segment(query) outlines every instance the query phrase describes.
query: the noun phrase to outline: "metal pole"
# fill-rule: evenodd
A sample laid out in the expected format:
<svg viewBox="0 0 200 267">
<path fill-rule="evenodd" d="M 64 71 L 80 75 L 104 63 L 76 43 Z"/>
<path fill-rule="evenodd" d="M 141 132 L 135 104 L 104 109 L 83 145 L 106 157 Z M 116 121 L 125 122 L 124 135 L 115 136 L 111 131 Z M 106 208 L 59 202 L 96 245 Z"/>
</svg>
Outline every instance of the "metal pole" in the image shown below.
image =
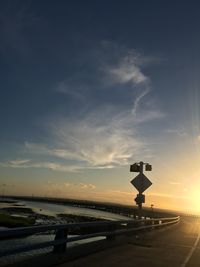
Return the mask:
<svg viewBox="0 0 200 267">
<path fill-rule="evenodd" d="M 145 203 L 145 196 L 143 193 L 146 189 L 152 185 L 151 181 L 143 174 L 143 169 L 144 165 L 146 166 L 145 170 L 147 171 L 151 171 L 152 170 L 152 166 L 148 163 L 145 163 L 141 161 L 141 162 L 130 165 L 130 172 L 139 172 L 139 173 L 131 182 L 131 183 L 138 191 L 138 193 L 135 199 L 135 201 L 138 206 L 138 216 L 140 220 L 142 216 L 142 203 Z"/>
<path fill-rule="evenodd" d="M 140 220 L 142 216 L 142 203 L 139 203 L 138 206 L 138 216 Z M 139 163 L 140 167 L 140 174 L 143 174 L 143 167 L 144 163 L 142 162 Z M 139 191 L 139 195 L 140 195 L 143 193 Z"/>
</svg>

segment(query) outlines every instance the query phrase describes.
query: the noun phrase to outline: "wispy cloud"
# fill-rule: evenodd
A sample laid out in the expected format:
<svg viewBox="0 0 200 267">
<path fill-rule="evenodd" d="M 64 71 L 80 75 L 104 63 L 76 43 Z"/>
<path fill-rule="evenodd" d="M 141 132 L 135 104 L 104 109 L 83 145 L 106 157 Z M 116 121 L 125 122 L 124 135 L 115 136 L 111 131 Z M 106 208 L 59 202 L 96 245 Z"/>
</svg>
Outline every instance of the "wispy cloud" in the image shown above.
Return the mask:
<svg viewBox="0 0 200 267">
<path fill-rule="evenodd" d="M 166 133 L 173 134 L 177 135 L 181 137 L 187 136 L 187 131 L 186 130 L 181 128 L 182 129 L 169 129 L 165 130 Z"/>
<path fill-rule="evenodd" d="M 86 71 L 77 69 L 76 75 L 74 75 L 67 77 L 56 86 L 56 92 L 70 96 L 79 100 L 85 100 L 88 106 L 88 96 L 91 102 L 96 102 L 96 95 L 94 92 L 109 90 L 109 94 L 116 94 L 116 88 L 122 87 L 121 93 L 128 96 L 129 94 L 133 102 L 132 110 L 134 114 L 139 106 L 141 101 L 150 90 L 151 84 L 150 78 L 143 73 L 143 68 L 155 60 L 140 54 L 133 49 L 129 49 L 116 43 L 104 41 L 100 46 L 87 54 L 87 62 L 85 57 L 79 59 L 81 65 L 90 65 L 89 70 Z M 124 86 L 128 88 L 127 92 L 123 92 Z"/>
<path fill-rule="evenodd" d="M 146 195 L 148 195 L 148 197 L 152 197 L 150 196 L 155 197 L 166 198 L 174 200 L 175 199 L 188 199 L 189 197 L 184 195 L 183 197 L 183 195 L 179 195 L 175 194 L 177 195 L 172 194 L 160 193 L 151 193 Z"/>
<path fill-rule="evenodd" d="M 80 164 L 71 165 L 66 162 L 67 163 L 59 163 L 56 161 L 46 162 L 40 161 L 42 162 L 37 162 L 29 160 L 10 160 L 12 161 L 0 162 L 0 166 L 2 167 L 11 168 L 25 168 L 23 169 L 30 168 L 49 169 L 54 171 L 65 172 L 78 172 L 85 169 L 110 169 L 115 167 L 117 166 L 112 165 L 92 166 Z M 47 155 L 47 153 L 44 154 Z M 69 158 L 68 158 L 66 159 L 71 159 Z"/>
<path fill-rule="evenodd" d="M 97 126 L 94 122 L 89 122 L 87 119 L 82 122 L 72 123 L 63 121 L 52 130 L 54 135 L 53 139 L 54 143 L 53 146 L 58 148 L 49 148 L 46 146 L 26 143 L 26 147 L 28 147 L 30 153 L 38 153 L 68 160 L 74 160 L 79 166 L 84 164 L 85 168 L 112 168 L 115 166 L 126 165 L 133 155 L 137 156 L 142 145 L 140 142 L 129 129 L 122 129 L 118 127 L 112 122 L 108 125 L 101 125 Z"/>
<path fill-rule="evenodd" d="M 98 93 L 94 94 L 97 106 L 95 106 L 88 101 L 86 102 L 83 109 L 67 116 L 58 114 L 48 119 L 44 124 L 48 133 L 48 142 L 40 143 L 25 142 L 26 153 L 29 155 L 40 155 L 40 158 L 48 158 L 48 160 L 39 162 L 31 161 L 20 162 L 11 161 L 4 164 L 11 167 L 34 168 L 46 168 L 57 171 L 78 171 L 86 169 L 106 169 L 124 166 L 141 157 L 149 158 L 148 142 L 140 138 L 140 134 L 143 124 L 152 120 L 163 118 L 164 114 L 157 108 L 148 106 L 143 103 L 146 95 L 150 92 L 150 78 L 143 73 L 142 69 L 145 64 L 145 58 L 137 53 L 133 50 L 122 48 L 116 45 L 114 49 L 112 45 L 106 43 L 107 53 L 102 53 L 101 64 L 97 56 L 93 63 L 96 73 L 89 73 L 90 76 L 94 75 L 89 81 L 96 79 L 96 83 L 91 83 L 81 79 L 74 83 L 74 82 L 67 84 L 67 80 L 60 83 L 56 89 L 59 92 L 78 98 L 82 98 L 82 92 L 77 87 L 73 88 L 74 84 L 79 87 L 87 85 L 92 95 L 92 91 L 102 90 L 104 94 L 103 100 L 107 98 L 107 92 L 109 89 L 109 94 L 120 94 L 115 97 L 121 105 L 115 105 L 115 102 L 98 102 Z M 129 105 L 120 103 L 121 97 L 127 94 L 129 98 Z M 128 93 L 123 92 L 129 88 Z M 87 106 L 87 110 L 85 111 L 85 105 Z M 107 58 L 104 54 L 109 55 Z M 119 89 L 117 92 L 116 87 Z M 141 104 L 143 108 L 140 108 Z"/>
<path fill-rule="evenodd" d="M 54 162 L 34 162 L 30 160 L 10 160 L 12 161 L 2 162 L 1 161 L 0 166 L 4 167 L 15 168 L 39 168 L 50 169 L 55 171 L 72 172 L 76 171 L 81 168 L 81 167 L 70 165 L 61 164 Z"/>
<path fill-rule="evenodd" d="M 169 180 L 169 184 L 174 185 L 181 185 L 181 183 L 180 182 L 170 181 Z"/>
<path fill-rule="evenodd" d="M 129 89 L 134 92 L 133 103 L 132 111 L 133 115 L 135 115 L 140 105 L 141 101 L 150 91 L 150 86 L 151 82 L 149 76 L 145 75 L 142 69 L 148 60 L 149 60 L 132 49 L 128 50 L 123 47 L 123 49 L 118 47 L 118 49 L 122 51 L 121 56 L 115 64 L 109 64 L 105 66 L 105 72 L 107 80 L 109 86 L 114 86 L 118 85 L 119 86 L 128 85 Z M 109 48 L 113 48 L 113 44 L 109 44 Z"/>
<path fill-rule="evenodd" d="M 66 95 L 71 96 L 80 100 L 84 100 L 85 99 L 83 94 L 81 92 L 82 87 L 77 88 L 77 86 L 75 91 L 72 85 L 71 87 L 67 82 L 63 81 L 61 82 L 57 85 L 56 91 L 59 93 Z"/>
<path fill-rule="evenodd" d="M 57 181 L 53 180 L 55 181 L 49 181 L 43 185 L 41 186 L 43 191 L 45 195 L 50 195 L 50 196 L 54 195 L 58 195 L 61 197 L 71 197 L 80 199 L 82 198 L 83 199 L 87 196 L 92 194 L 96 194 L 97 190 L 97 189 L 96 185 L 89 183 L 73 183 L 68 181 L 66 182 L 61 182 Z"/>
<path fill-rule="evenodd" d="M 131 161 L 140 157 L 147 146 L 145 142 L 141 140 L 139 136 L 140 128 L 146 122 L 164 117 L 164 115 L 159 109 L 145 106 L 140 110 L 141 103 L 144 98 L 150 91 L 150 79 L 142 72 L 142 68 L 145 64 L 145 58 L 140 55 L 133 50 L 128 50 L 117 46 L 113 49 L 113 44 L 106 43 L 106 47 L 109 51 L 109 58 L 103 57 L 103 63 L 93 67 L 100 70 L 101 83 L 97 76 L 97 91 L 102 85 L 104 89 L 109 88 L 115 94 L 115 86 L 128 86 L 130 90 L 129 93 L 133 99 L 132 106 L 119 108 L 112 104 L 104 104 L 80 115 L 76 118 L 68 118 L 59 116 L 55 120 L 50 122 L 48 126 L 53 141 L 51 146 L 43 146 L 35 144 L 26 143 L 26 147 L 33 151 L 33 150 L 59 158 L 74 160 L 78 165 L 82 164 L 86 168 L 112 168 L 127 165 Z M 70 94 L 74 94 L 67 85 L 62 83 L 61 90 Z M 116 50 L 120 51 L 119 56 L 111 50 Z M 115 54 L 115 59 L 110 57 Z M 80 90 L 77 97 L 80 97 Z M 150 157 L 146 153 L 145 157 Z M 90 87 L 92 84 L 86 84 Z"/>
<path fill-rule="evenodd" d="M 147 87 L 146 90 L 144 90 L 141 92 L 140 93 L 134 100 L 132 111 L 132 114 L 136 116 L 137 115 L 137 111 L 141 101 L 145 96 L 146 95 L 149 93 L 149 89 Z"/>
<path fill-rule="evenodd" d="M 131 161 L 136 160 L 142 156 L 148 157 L 150 152 L 147 152 L 148 144 L 140 140 L 139 131 L 138 127 L 145 122 L 154 119 L 162 118 L 162 114 L 157 112 L 151 112 L 148 114 L 142 114 L 135 119 L 131 111 L 123 112 L 120 114 L 111 114 L 111 111 L 101 110 L 100 111 L 91 113 L 80 120 L 69 120 L 62 118 L 57 119 L 56 122 L 50 124 L 51 141 L 51 145 L 25 142 L 25 146 L 30 154 L 31 153 L 45 155 L 66 160 L 73 160 L 77 168 L 71 168 L 72 170 L 89 169 L 95 168 L 100 169 L 112 168 L 127 165 Z M 66 166 L 63 167 L 59 165 L 60 169 L 67 170 Z M 53 165 L 54 169 L 58 169 L 57 165 Z"/>
<path fill-rule="evenodd" d="M 116 84 L 120 83 L 121 84 L 131 83 L 134 85 L 138 85 L 145 84 L 149 81 L 148 77 L 143 74 L 139 66 L 138 62 L 138 58 L 136 58 L 134 53 L 132 52 L 133 53 L 129 53 L 123 58 L 122 58 L 117 66 L 110 66 L 110 68 L 108 68 L 108 74 L 110 74 L 110 79 L 112 79 L 112 82 Z"/>
<path fill-rule="evenodd" d="M 91 189 L 96 189 L 96 186 L 94 184 L 90 184 L 89 182 L 89 184 L 85 183 L 73 183 L 68 182 L 64 183 L 64 185 L 65 187 L 76 188 L 78 187 L 82 189 L 89 189 L 93 190 Z"/>
<path fill-rule="evenodd" d="M 86 162 L 89 166 L 104 166 L 112 164 L 121 165 L 127 164 L 128 160 L 133 154 L 137 155 L 138 151 L 142 144 L 137 139 L 136 131 L 134 132 L 126 125 L 126 121 L 121 120 L 115 117 L 106 123 L 104 117 L 100 117 L 93 114 L 91 117 L 91 114 L 82 120 L 70 122 L 63 119 L 58 123 L 51 125 L 53 135 L 58 147 L 62 146 L 65 149 L 67 158 L 71 155 L 71 158 L 75 159 L 78 161 L 82 161 Z M 57 153 L 57 156 L 61 155 L 62 157 L 63 153 Z M 107 115 L 104 111 L 103 116 Z"/>
<path fill-rule="evenodd" d="M 80 187 L 83 189 L 94 189 L 97 187 L 93 184 L 88 184 L 80 183 Z"/>
<path fill-rule="evenodd" d="M 30 162 L 30 160 L 28 159 L 22 159 L 24 160 L 19 159 L 17 160 L 12 160 L 7 163 L 14 166 L 22 166 Z"/>
<path fill-rule="evenodd" d="M 116 194 L 117 196 L 117 194 L 127 196 L 133 196 L 133 193 L 132 192 L 128 192 L 119 190 L 109 190 L 108 192 L 112 194 Z"/>
</svg>

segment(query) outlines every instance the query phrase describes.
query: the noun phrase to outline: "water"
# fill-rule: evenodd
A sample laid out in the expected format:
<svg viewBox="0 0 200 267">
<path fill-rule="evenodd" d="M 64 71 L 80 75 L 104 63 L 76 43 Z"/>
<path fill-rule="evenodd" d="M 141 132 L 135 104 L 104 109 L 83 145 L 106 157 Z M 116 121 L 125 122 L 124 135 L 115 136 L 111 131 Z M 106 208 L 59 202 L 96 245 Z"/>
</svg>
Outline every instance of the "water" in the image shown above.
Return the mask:
<svg viewBox="0 0 200 267">
<path fill-rule="evenodd" d="M 129 218 L 128 217 L 117 214 L 107 212 L 94 209 L 74 207 L 66 205 L 61 204 L 57 204 L 29 201 L 22 201 L 21 203 L 26 205 L 26 207 L 30 207 L 31 208 L 36 212 L 42 214 L 53 216 L 55 216 L 60 213 L 65 214 L 71 214 L 76 215 L 87 216 L 111 220 L 129 220 Z"/>
<path fill-rule="evenodd" d="M 61 213 L 64 214 L 71 214 L 76 215 L 87 216 L 111 220 L 129 220 L 129 218 L 121 215 L 116 214 L 103 211 L 96 210 L 86 208 L 74 207 L 66 205 L 30 201 L 20 201 L 16 204 L 21 204 L 25 207 L 33 209 L 37 213 L 56 217 L 56 215 Z M 10 249 L 23 246 L 27 244 L 32 244 L 39 243 L 47 241 L 50 241 L 54 239 L 54 234 L 40 234 L 36 235 L 30 236 L 24 238 L 8 240 L 4 240 L 0 241 L 0 253 Z M 9 263 L 18 261 L 22 260 L 26 257 L 29 257 L 49 252 L 52 249 L 48 248 L 42 250 L 26 253 L 19 255 L 7 257 L 3 257 L 1 260 L 0 266 L 3 266 Z M 91 242 L 91 240 L 84 240 L 80 241 L 77 241 L 69 244 L 70 247 L 78 245 L 84 243 Z M 5 204 L 1 203 L 1 207 L 6 206 L 4 207 L 12 206 L 12 204 Z M 104 237 L 97 237 L 92 240 L 97 240 L 104 239 Z"/>
</svg>

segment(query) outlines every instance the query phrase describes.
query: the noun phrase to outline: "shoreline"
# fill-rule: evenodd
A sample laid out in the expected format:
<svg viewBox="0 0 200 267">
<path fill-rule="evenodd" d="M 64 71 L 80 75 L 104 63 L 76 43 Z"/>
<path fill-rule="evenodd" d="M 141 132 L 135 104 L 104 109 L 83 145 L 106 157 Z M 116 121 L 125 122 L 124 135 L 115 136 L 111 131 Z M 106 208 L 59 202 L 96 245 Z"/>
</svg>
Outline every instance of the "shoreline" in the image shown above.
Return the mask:
<svg viewBox="0 0 200 267">
<path fill-rule="evenodd" d="M 36 225 L 57 224 L 63 224 L 72 223 L 85 222 L 100 221 L 104 221 L 107 219 L 92 217 L 93 216 L 83 215 L 60 213 L 56 214 L 55 216 L 38 213 L 31 208 L 27 207 L 24 204 L 23 206 L 14 201 L 8 203 L 13 205 L 11 206 L 1 207 L 0 210 L 0 227 L 5 227 L 10 228 L 17 227 L 32 226 Z M 5 201 L 5 205 L 9 202 Z M 3 201 L 0 202 L 3 203 Z"/>
</svg>

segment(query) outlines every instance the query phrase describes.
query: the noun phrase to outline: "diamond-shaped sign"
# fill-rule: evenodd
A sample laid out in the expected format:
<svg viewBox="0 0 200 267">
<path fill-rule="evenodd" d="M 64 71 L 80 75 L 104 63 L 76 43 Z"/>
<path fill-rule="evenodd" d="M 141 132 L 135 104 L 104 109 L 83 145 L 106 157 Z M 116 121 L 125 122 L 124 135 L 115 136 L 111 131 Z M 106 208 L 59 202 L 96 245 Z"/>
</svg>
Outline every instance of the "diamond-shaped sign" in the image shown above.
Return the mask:
<svg viewBox="0 0 200 267">
<path fill-rule="evenodd" d="M 151 182 L 144 174 L 140 173 L 131 181 L 131 184 L 141 193 L 142 193 L 153 184 Z"/>
</svg>

